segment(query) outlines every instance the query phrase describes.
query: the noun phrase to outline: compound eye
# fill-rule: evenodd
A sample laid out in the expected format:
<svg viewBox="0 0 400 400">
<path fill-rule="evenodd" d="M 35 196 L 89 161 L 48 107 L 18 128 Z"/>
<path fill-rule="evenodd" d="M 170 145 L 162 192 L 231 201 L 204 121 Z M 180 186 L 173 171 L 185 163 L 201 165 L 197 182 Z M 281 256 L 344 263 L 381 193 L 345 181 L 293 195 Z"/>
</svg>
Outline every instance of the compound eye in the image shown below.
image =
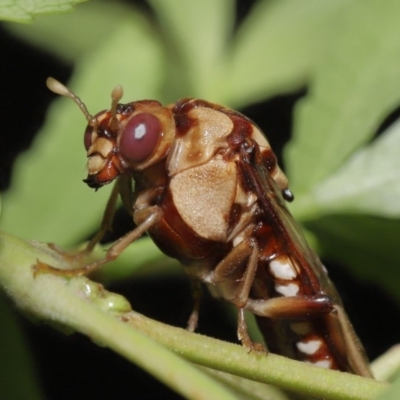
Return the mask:
<svg viewBox="0 0 400 400">
<path fill-rule="evenodd" d="M 84 144 L 86 151 L 88 150 L 92 143 L 92 135 L 93 127 L 89 125 L 88 125 L 84 133 Z"/>
<path fill-rule="evenodd" d="M 149 113 L 140 113 L 131 118 L 125 127 L 121 135 L 119 143 L 119 147 L 121 155 L 125 160 L 134 163 L 139 163 L 144 161 L 153 153 L 157 146 L 162 132 L 162 126 L 158 118 Z"/>
<path fill-rule="evenodd" d="M 84 133 L 84 145 L 87 152 L 89 148 L 92 144 L 92 133 L 94 128 L 95 130 L 95 127 L 91 125 L 87 125 L 87 126 Z M 106 113 L 106 110 L 103 110 L 96 114 L 93 118 L 97 120 L 98 122 L 98 120 L 101 115 Z"/>
</svg>

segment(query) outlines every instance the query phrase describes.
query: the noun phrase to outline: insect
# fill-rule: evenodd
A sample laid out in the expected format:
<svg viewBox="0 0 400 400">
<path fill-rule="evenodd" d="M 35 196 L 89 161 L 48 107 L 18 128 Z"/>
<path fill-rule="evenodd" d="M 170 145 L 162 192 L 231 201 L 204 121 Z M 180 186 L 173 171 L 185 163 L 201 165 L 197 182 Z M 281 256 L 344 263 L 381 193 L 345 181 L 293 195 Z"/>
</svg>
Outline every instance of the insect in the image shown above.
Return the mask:
<svg viewBox="0 0 400 400">
<path fill-rule="evenodd" d="M 319 366 L 371 377 L 365 353 L 343 308 L 340 298 L 316 254 L 311 250 L 284 202 L 294 200 L 287 181 L 267 140 L 252 121 L 234 110 L 202 100 L 186 98 L 166 107 L 157 101 L 146 100 L 120 104 L 123 92 L 119 85 L 113 90 L 111 108 L 92 116 L 78 97 L 55 79 L 49 77 L 47 84 L 50 90 L 73 99 L 84 113 L 88 123 L 83 137 L 88 159 L 88 175 L 84 182 L 95 189 L 116 180 L 100 232 L 88 246 L 89 251 L 108 229 L 118 194 L 131 214 L 137 227 L 111 246 L 104 259 L 82 268 L 75 273 L 88 273 L 118 256 L 128 245 L 147 232 L 164 253 L 179 260 L 187 274 L 194 280 L 205 284 L 214 296 L 233 303 L 238 308 L 238 336 L 244 346 L 250 349 L 260 349 L 250 340 L 244 318 L 245 309 L 255 314 L 269 349 L 273 352 Z M 197 321 L 198 304 L 190 319 L 190 328 L 194 329 Z M 132 178 L 136 184 L 133 192 L 131 186 Z"/>
</svg>

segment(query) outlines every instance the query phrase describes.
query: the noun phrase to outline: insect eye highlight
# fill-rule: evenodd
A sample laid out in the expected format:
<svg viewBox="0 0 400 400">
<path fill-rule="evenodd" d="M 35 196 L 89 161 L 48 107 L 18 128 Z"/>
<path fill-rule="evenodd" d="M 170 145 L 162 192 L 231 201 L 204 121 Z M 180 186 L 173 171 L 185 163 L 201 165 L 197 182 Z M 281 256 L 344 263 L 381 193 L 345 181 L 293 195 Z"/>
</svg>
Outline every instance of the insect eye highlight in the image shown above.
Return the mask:
<svg viewBox="0 0 400 400">
<path fill-rule="evenodd" d="M 158 118 L 149 113 L 140 113 L 132 117 L 127 124 L 121 134 L 119 145 L 121 155 L 126 161 L 136 163 L 142 162 L 148 158 L 153 153 L 157 146 L 162 133 L 162 125 Z"/>
</svg>

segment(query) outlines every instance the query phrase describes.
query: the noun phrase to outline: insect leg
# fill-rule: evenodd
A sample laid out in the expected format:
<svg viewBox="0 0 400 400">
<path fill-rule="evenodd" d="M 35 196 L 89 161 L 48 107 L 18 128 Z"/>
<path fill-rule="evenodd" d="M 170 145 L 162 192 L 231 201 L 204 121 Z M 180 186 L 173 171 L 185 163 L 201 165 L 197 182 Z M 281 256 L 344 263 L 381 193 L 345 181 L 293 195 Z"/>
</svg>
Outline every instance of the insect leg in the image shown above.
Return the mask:
<svg viewBox="0 0 400 400">
<path fill-rule="evenodd" d="M 248 334 L 248 330 L 244 315 L 244 307 L 248 301 L 249 295 L 257 268 L 259 251 L 256 242 L 249 238 L 248 243 L 251 253 L 248 260 L 247 266 L 242 279 L 236 292 L 235 297 L 232 301 L 239 309 L 238 312 L 238 318 L 237 335 L 243 346 L 250 351 L 255 351 L 258 353 L 267 353 L 266 348 L 260 343 L 253 342 Z"/>
<path fill-rule="evenodd" d="M 119 178 L 115 183 L 107 203 L 105 211 L 104 211 L 100 229 L 94 237 L 90 241 L 83 250 L 73 252 L 65 251 L 53 243 L 49 243 L 48 246 L 62 256 L 67 262 L 71 263 L 76 262 L 80 260 L 84 257 L 89 255 L 93 250 L 96 245 L 100 242 L 106 232 L 111 229 L 112 221 L 114 216 L 116 203 L 118 198 L 118 194 L 120 189 Z"/>
<path fill-rule="evenodd" d="M 218 264 L 214 271 L 214 282 L 222 283 L 230 279 L 239 271 L 243 268 L 243 263 L 247 258 L 247 263 L 243 274 L 234 290 L 233 298 L 228 299 L 238 307 L 238 318 L 237 335 L 243 346 L 247 348 L 249 351 L 266 352 L 265 348 L 262 344 L 253 342 L 249 336 L 246 322 L 244 316 L 244 308 L 247 302 L 257 268 L 258 262 L 258 257 L 259 253 L 256 241 L 251 238 L 242 241 Z"/>
<path fill-rule="evenodd" d="M 237 332 L 238 338 L 241 342 L 244 347 L 249 351 L 254 351 L 258 353 L 268 353 L 267 349 L 261 343 L 253 342 L 250 337 L 248 333 L 247 322 L 246 324 L 244 313 L 244 309 L 240 308 L 238 311 L 238 323 Z"/>
<path fill-rule="evenodd" d="M 76 268 L 68 270 L 63 270 L 57 269 L 39 261 L 35 267 L 34 274 L 43 273 L 51 273 L 64 276 L 71 276 L 86 275 L 98 269 L 99 267 L 116 258 L 125 250 L 127 246 L 136 240 L 150 228 L 161 220 L 162 216 L 162 210 L 157 206 L 152 206 L 140 211 L 143 222 L 130 232 L 115 242 L 108 250 L 105 257 L 101 260 L 92 263 L 80 268 Z"/>
<path fill-rule="evenodd" d="M 246 305 L 257 268 L 259 251 L 255 240 L 251 238 L 244 240 L 234 247 L 224 259 L 218 263 L 214 270 L 205 281 L 214 285 L 223 283 L 236 278 L 237 284 L 234 288 L 234 292 L 230 298 L 229 296 L 229 301 L 236 305 L 238 308 L 242 308 Z M 242 275 L 239 275 L 240 271 L 244 271 Z M 244 264 L 247 258 L 247 262 L 244 266 Z"/>
<path fill-rule="evenodd" d="M 100 229 L 97 234 L 93 237 L 84 250 L 85 254 L 89 254 L 94 248 L 101 240 L 107 231 L 111 230 L 112 223 L 114 216 L 119 193 L 124 206 L 131 216 L 133 212 L 132 201 L 132 188 L 131 183 L 132 179 L 130 175 L 123 174 L 119 176 L 115 182 L 111 193 L 106 206 L 101 223 Z"/>
<path fill-rule="evenodd" d="M 332 312 L 336 313 L 335 305 L 333 301 L 329 296 L 322 294 L 310 296 L 299 296 L 277 297 L 271 298 L 267 300 L 259 300 L 249 299 L 244 309 L 246 309 L 259 316 L 280 319 L 291 319 L 317 317 L 327 315 Z"/>
<path fill-rule="evenodd" d="M 190 281 L 191 285 L 191 289 L 194 302 L 193 310 L 192 311 L 190 316 L 188 320 L 187 330 L 191 332 L 194 332 L 197 326 L 198 322 L 200 305 L 201 305 L 202 293 L 202 288 L 201 284 L 198 280 L 192 279 Z"/>
<path fill-rule="evenodd" d="M 297 319 L 308 318 L 318 316 L 324 316 L 331 315 L 336 318 L 334 305 L 332 299 L 325 295 L 318 295 L 308 297 L 304 296 L 292 297 L 275 297 L 267 300 L 253 299 L 248 299 L 244 308 L 239 310 L 239 315 L 238 334 L 244 346 L 248 347 L 247 343 L 250 343 L 250 349 L 259 352 L 262 345 L 258 343 L 252 343 L 247 333 L 247 328 L 245 324 L 243 316 L 243 309 L 251 311 L 255 315 L 277 319 Z"/>
<path fill-rule="evenodd" d="M 248 260 L 247 266 L 234 298 L 233 302 L 237 307 L 242 308 L 246 305 L 254 278 L 257 269 L 258 261 L 258 257 L 259 253 L 256 241 L 252 239 L 249 239 L 248 242 L 249 247 L 251 250 L 250 256 Z"/>
<path fill-rule="evenodd" d="M 120 190 L 120 179 L 117 179 L 114 185 L 106 206 L 101 223 L 100 229 L 97 234 L 93 237 L 87 245 L 85 249 L 85 253 L 90 253 L 94 248 L 101 240 L 107 231 L 111 229 L 111 227 L 115 212 L 116 204 Z"/>
<path fill-rule="evenodd" d="M 207 283 L 211 283 L 214 285 L 225 282 L 232 277 L 237 276 L 240 271 L 244 269 L 244 263 L 250 255 L 252 251 L 252 246 L 250 243 L 250 239 L 246 239 L 241 242 L 236 246 L 226 255 L 224 259 L 217 264 L 215 268 L 210 274 L 204 281 Z"/>
</svg>

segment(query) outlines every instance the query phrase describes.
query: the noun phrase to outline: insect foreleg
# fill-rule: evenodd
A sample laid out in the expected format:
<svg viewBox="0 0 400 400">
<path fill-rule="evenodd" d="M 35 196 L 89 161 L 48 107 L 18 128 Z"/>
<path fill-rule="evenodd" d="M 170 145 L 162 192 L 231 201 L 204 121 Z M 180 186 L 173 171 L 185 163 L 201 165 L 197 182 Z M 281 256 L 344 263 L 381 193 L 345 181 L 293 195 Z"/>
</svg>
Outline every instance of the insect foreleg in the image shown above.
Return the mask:
<svg viewBox="0 0 400 400">
<path fill-rule="evenodd" d="M 120 190 L 120 178 L 116 180 L 109 198 L 105 209 L 101 223 L 100 229 L 96 235 L 89 242 L 84 250 L 86 254 L 90 253 L 94 248 L 101 240 L 107 231 L 111 229 L 112 222 L 114 217 L 116 205 L 118 197 Z"/>
<path fill-rule="evenodd" d="M 61 270 L 52 267 L 39 261 L 38 262 L 35 268 L 35 274 L 42 273 L 51 273 L 64 276 L 73 276 L 86 275 L 96 270 L 100 267 L 108 262 L 113 260 L 119 256 L 126 248 L 130 244 L 136 240 L 149 229 L 160 221 L 162 217 L 162 210 L 157 206 L 153 206 L 140 210 L 142 221 L 136 228 L 115 242 L 108 250 L 104 258 L 80 268 L 76 268 L 68 270 Z"/>
<path fill-rule="evenodd" d="M 49 242 L 48 246 L 55 251 L 61 256 L 69 263 L 79 262 L 82 259 L 87 256 L 92 252 L 94 248 L 101 240 L 107 231 L 111 229 L 111 227 L 115 211 L 116 204 L 121 185 L 120 184 L 121 177 L 116 180 L 114 185 L 109 198 L 105 209 L 101 223 L 100 229 L 97 233 L 82 250 L 73 252 L 65 251 L 54 244 Z M 53 270 L 52 266 L 48 268 L 44 266 L 45 264 L 37 262 L 42 266 L 36 268 L 36 273 L 49 269 Z"/>
<path fill-rule="evenodd" d="M 124 207 L 128 213 L 132 216 L 134 211 L 132 201 L 133 196 L 132 183 L 132 178 L 131 176 L 127 174 L 123 174 L 118 177 L 119 185 L 119 191 L 120 197 L 124 206 Z"/>
<path fill-rule="evenodd" d="M 162 213 L 161 209 L 157 206 L 152 206 L 145 209 L 140 210 L 141 218 L 143 222 L 134 229 L 115 242 L 108 250 L 104 259 L 88 265 L 80 269 L 83 275 L 91 272 L 95 270 L 106 263 L 115 259 L 133 242 L 141 236 L 149 229 L 160 221 L 162 217 Z"/>
</svg>

